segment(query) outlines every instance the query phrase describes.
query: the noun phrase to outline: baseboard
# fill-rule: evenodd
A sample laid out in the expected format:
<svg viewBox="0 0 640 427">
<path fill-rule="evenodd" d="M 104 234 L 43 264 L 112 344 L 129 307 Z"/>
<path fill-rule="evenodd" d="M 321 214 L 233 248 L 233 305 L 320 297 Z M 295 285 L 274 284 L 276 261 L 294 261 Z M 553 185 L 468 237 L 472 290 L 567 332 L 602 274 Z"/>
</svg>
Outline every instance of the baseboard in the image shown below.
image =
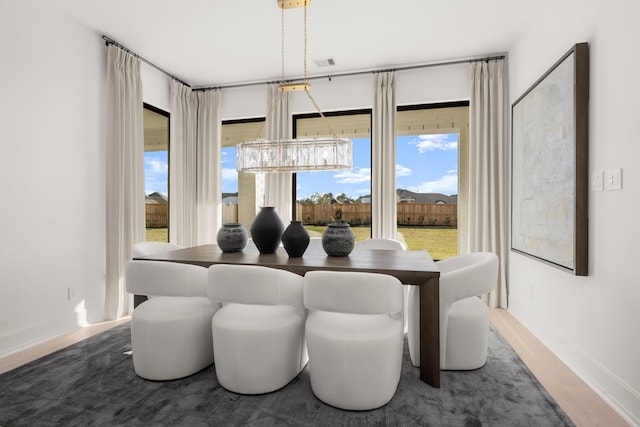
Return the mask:
<svg viewBox="0 0 640 427">
<path fill-rule="evenodd" d="M 71 312 L 59 317 L 47 319 L 13 330 L 0 334 L 0 358 L 3 358 L 60 336 L 74 331 L 82 327 L 78 322 L 78 313 Z"/>
<path fill-rule="evenodd" d="M 632 426 L 640 426 L 640 393 L 632 388 L 604 366 L 587 354 L 568 337 L 560 336 L 554 326 L 535 316 L 525 307 L 512 301 L 508 311 L 546 346 L 585 383 L 596 393 L 614 410 Z"/>
</svg>

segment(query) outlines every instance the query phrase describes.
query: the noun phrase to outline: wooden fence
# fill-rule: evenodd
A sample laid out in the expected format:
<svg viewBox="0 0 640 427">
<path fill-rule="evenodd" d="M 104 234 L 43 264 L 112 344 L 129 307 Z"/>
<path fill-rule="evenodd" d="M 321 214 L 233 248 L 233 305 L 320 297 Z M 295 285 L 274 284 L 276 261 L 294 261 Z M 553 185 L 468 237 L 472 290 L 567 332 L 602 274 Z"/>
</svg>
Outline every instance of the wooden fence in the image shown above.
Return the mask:
<svg viewBox="0 0 640 427">
<path fill-rule="evenodd" d="M 145 204 L 146 222 L 146 228 L 168 228 L 168 204 L 157 204 Z"/>
<path fill-rule="evenodd" d="M 297 204 L 298 219 L 306 225 L 325 225 L 332 222 L 341 221 L 347 222 L 353 226 L 371 224 L 371 204 L 315 204 L 307 205 Z M 408 203 L 397 203 L 397 224 L 404 226 L 427 226 L 432 225 L 457 226 L 457 205 Z M 146 204 L 146 228 L 168 228 L 167 204 Z M 223 204 L 222 209 L 222 223 L 238 222 L 238 204 Z"/>
<path fill-rule="evenodd" d="M 347 222 L 353 226 L 371 224 L 371 204 L 324 204 L 298 205 L 299 219 L 306 225 L 323 225 L 337 221 Z M 457 205 L 409 203 L 397 203 L 397 224 L 405 226 L 436 225 L 457 226 Z"/>
<path fill-rule="evenodd" d="M 146 228 L 168 228 L 168 204 L 145 204 L 146 222 Z M 222 222 L 225 223 L 238 221 L 238 204 L 222 204 Z"/>
</svg>

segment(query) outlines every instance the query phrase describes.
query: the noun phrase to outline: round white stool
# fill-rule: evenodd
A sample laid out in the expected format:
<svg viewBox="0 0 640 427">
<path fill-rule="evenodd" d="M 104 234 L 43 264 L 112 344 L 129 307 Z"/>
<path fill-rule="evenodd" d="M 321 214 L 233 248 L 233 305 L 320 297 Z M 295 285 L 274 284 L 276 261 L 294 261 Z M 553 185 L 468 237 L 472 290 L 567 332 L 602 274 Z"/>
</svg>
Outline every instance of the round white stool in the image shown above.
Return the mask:
<svg viewBox="0 0 640 427">
<path fill-rule="evenodd" d="M 217 308 L 207 297 L 154 297 L 139 305 L 132 314 L 131 327 L 131 336 L 134 368 L 137 375 L 143 378 L 153 380 L 168 380 L 186 377 L 199 371 L 213 363 L 213 346 L 211 328 L 211 320 Z"/>
</svg>

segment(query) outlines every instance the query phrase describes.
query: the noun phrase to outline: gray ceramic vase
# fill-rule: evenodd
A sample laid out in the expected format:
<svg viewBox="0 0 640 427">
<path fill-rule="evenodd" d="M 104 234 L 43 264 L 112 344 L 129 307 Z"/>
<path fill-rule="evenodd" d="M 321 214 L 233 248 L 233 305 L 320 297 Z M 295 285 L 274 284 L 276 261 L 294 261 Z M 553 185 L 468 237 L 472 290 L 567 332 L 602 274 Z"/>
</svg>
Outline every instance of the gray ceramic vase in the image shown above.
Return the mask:
<svg viewBox="0 0 640 427">
<path fill-rule="evenodd" d="M 322 245 L 325 252 L 330 256 L 337 256 L 335 257 L 348 256 L 352 251 L 355 244 L 355 237 L 348 223 L 332 223 L 327 226 L 322 236 Z"/>
<path fill-rule="evenodd" d="M 238 252 L 243 250 L 247 244 L 248 238 L 246 230 L 241 223 L 224 223 L 217 233 L 217 243 L 220 249 L 224 252 Z"/>
</svg>

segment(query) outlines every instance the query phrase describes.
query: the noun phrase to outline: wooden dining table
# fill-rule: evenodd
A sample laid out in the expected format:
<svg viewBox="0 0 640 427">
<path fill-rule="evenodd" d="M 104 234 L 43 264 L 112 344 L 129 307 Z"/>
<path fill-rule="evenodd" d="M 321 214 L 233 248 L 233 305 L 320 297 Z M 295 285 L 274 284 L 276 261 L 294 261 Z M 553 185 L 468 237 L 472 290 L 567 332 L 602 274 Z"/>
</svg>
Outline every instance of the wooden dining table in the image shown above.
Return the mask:
<svg viewBox="0 0 640 427">
<path fill-rule="evenodd" d="M 282 247 L 272 254 L 261 254 L 251 243 L 241 252 L 222 252 L 217 245 L 211 244 L 175 250 L 134 259 L 186 263 L 208 267 L 215 264 L 256 265 L 285 270 L 301 275 L 309 271 L 320 270 L 363 272 L 387 274 L 398 278 L 402 283 L 420 286 L 420 379 L 433 387 L 440 387 L 439 294 L 439 269 L 427 251 L 369 250 L 352 251 L 349 256 L 341 257 L 328 256 L 320 247 L 309 247 L 302 257 L 289 257 Z"/>
</svg>

